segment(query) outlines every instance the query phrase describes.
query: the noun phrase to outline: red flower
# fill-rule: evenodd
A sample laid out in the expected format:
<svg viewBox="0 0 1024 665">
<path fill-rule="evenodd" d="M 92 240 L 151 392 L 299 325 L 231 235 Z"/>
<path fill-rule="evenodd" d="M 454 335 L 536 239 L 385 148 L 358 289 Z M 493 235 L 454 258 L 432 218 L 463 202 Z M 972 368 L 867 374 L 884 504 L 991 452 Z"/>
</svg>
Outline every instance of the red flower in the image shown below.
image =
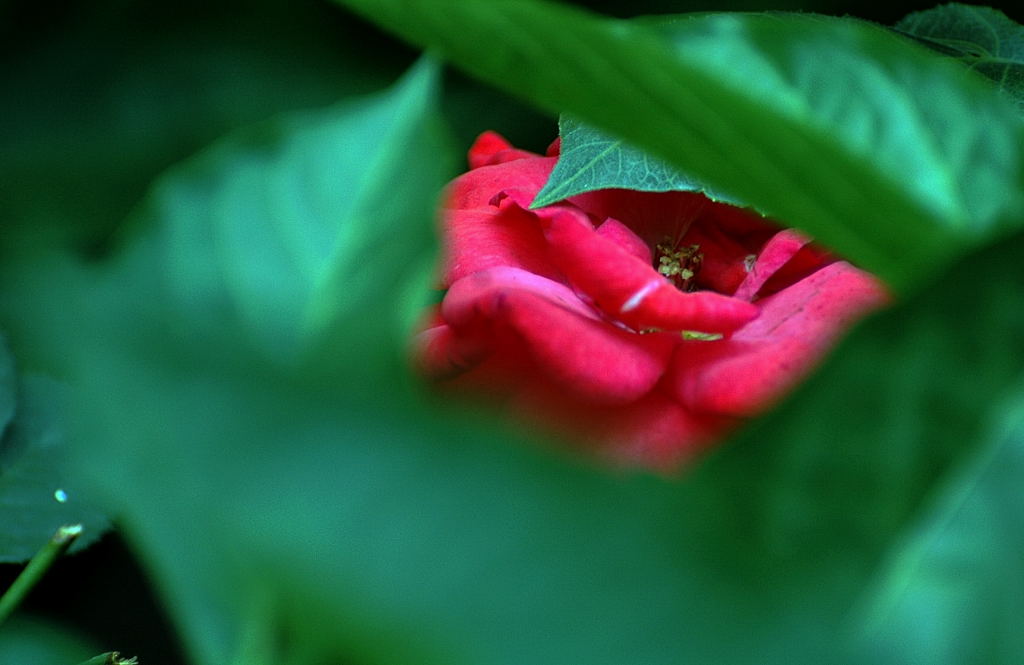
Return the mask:
<svg viewBox="0 0 1024 665">
<path fill-rule="evenodd" d="M 877 279 L 828 253 L 794 230 L 783 229 L 747 210 L 711 201 L 698 193 L 601 190 L 534 211 L 527 208 L 547 179 L 557 159 L 557 141 L 546 157 L 512 148 L 501 136 L 488 132 L 479 137 L 469 153 L 471 170 L 451 183 L 443 213 L 445 256 L 442 282 L 448 293 L 415 344 L 418 364 L 428 374 L 452 389 L 501 401 L 521 419 L 525 417 L 622 458 L 653 466 L 675 465 L 737 424 L 769 407 L 810 370 L 845 327 L 887 299 Z"/>
</svg>

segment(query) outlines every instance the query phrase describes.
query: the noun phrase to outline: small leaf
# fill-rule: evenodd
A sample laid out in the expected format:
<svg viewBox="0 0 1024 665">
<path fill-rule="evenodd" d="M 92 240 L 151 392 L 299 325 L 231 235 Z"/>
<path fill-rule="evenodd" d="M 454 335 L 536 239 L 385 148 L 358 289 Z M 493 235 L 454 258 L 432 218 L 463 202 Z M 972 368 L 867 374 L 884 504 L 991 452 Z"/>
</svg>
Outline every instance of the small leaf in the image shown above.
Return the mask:
<svg viewBox="0 0 1024 665">
<path fill-rule="evenodd" d="M 713 200 L 742 205 L 739 201 L 702 184 L 694 178 L 688 176 L 663 161 L 587 125 L 570 115 L 564 113 L 560 118 L 559 126 L 561 141 L 560 157 L 548 181 L 532 203 L 533 208 L 542 207 L 584 192 L 612 188 L 618 188 L 653 192 L 676 191 L 689 191 L 702 192 Z"/>
<path fill-rule="evenodd" d="M 895 29 L 940 52 L 954 57 L 978 73 L 992 81 L 1024 111 L 1024 27 L 1010 19 L 1000 10 L 988 7 L 953 3 L 909 14 L 896 24 Z"/>
<path fill-rule="evenodd" d="M 66 460 L 66 430 L 65 417 L 68 388 L 50 379 L 29 376 L 22 378 L 18 411 L 0 446 L 0 521 L 4 526 L 0 533 L 0 562 L 9 563 L 27 561 L 47 542 L 58 528 L 67 524 L 81 524 L 84 528 L 83 534 L 72 547 L 72 551 L 80 550 L 98 538 L 109 526 L 106 517 L 92 505 L 71 479 Z"/>
</svg>

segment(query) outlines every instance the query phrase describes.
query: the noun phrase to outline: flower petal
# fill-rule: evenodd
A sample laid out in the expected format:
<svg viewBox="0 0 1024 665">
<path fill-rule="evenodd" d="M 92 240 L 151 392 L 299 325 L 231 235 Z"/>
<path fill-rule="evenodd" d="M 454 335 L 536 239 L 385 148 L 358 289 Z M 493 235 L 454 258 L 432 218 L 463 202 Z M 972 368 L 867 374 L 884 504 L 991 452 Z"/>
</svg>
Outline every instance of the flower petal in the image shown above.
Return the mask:
<svg viewBox="0 0 1024 665">
<path fill-rule="evenodd" d="M 552 260 L 578 289 L 584 293 L 607 314 L 636 330 L 656 329 L 668 331 L 693 330 L 714 333 L 729 333 L 757 317 L 758 308 L 748 303 L 712 292 L 682 293 L 651 266 L 607 238 L 590 230 L 566 210 L 549 216 L 545 235 L 549 241 Z"/>
<path fill-rule="evenodd" d="M 597 234 L 613 242 L 649 266 L 653 261 L 651 247 L 646 243 L 629 228 L 614 218 L 607 218 L 596 230 Z"/>
<path fill-rule="evenodd" d="M 761 316 L 728 339 L 708 342 L 684 342 L 677 348 L 668 384 L 672 386 L 674 395 L 683 405 L 698 411 L 744 416 L 754 415 L 769 407 L 782 396 L 815 365 L 841 332 L 861 316 L 885 303 L 888 297 L 876 279 L 844 262 L 829 265 L 797 283 L 760 302 Z"/>
<path fill-rule="evenodd" d="M 496 203 L 495 198 L 503 192 L 517 191 L 521 194 L 515 198 L 524 202 L 527 207 L 546 182 L 557 160 L 557 157 L 529 157 L 514 161 L 481 166 L 458 177 L 448 187 L 445 194 L 444 207 L 451 209 L 469 209 L 493 207 Z"/>
<path fill-rule="evenodd" d="M 621 189 L 605 189 L 585 193 L 569 198 L 570 202 L 597 219 L 614 218 L 620 220 L 628 220 L 628 225 L 648 246 L 653 247 L 667 239 L 674 242 L 680 239 L 711 202 L 704 195 L 688 192 L 645 192 Z"/>
<path fill-rule="evenodd" d="M 494 131 L 485 131 L 477 137 L 468 152 L 468 161 L 471 169 L 475 169 L 483 166 L 499 164 L 524 158 L 539 157 L 534 153 L 514 148 L 504 137 Z"/>
<path fill-rule="evenodd" d="M 514 204 L 480 209 L 443 211 L 444 259 L 442 285 L 447 287 L 473 272 L 503 266 L 518 268 L 552 279 L 561 280 L 560 273 L 549 259 L 547 243 L 535 217 Z"/>
<path fill-rule="evenodd" d="M 640 335 L 623 330 L 601 319 L 564 285 L 512 268 L 497 268 L 474 273 L 452 285 L 442 305 L 443 317 L 458 335 L 466 334 L 471 338 L 486 333 L 500 338 L 503 332 L 513 331 L 547 376 L 573 395 L 596 404 L 613 404 L 633 401 L 649 391 L 661 377 L 675 341 L 671 335 Z"/>
<path fill-rule="evenodd" d="M 784 230 L 774 235 L 760 252 L 751 270 L 735 292 L 734 296 L 743 300 L 752 301 L 765 282 L 792 258 L 811 240 L 794 230 Z"/>
<path fill-rule="evenodd" d="M 573 399 L 556 385 L 550 383 L 535 382 L 523 385 L 508 406 L 509 414 L 516 421 L 528 423 L 590 450 L 595 450 L 621 465 L 671 469 L 703 448 L 737 422 L 735 418 L 690 412 L 656 389 L 634 402 L 595 409 L 592 404 Z"/>
</svg>

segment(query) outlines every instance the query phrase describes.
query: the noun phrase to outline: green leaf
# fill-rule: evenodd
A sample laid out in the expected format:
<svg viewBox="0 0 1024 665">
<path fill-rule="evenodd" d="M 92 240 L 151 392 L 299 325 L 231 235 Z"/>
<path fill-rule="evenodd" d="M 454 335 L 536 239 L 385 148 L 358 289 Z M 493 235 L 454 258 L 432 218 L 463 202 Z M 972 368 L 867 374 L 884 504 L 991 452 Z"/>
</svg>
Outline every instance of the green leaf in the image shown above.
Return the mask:
<svg viewBox="0 0 1024 665">
<path fill-rule="evenodd" d="M 717 192 L 673 168 L 666 163 L 584 124 L 570 115 L 563 114 L 558 122 L 561 141 L 560 157 L 548 181 L 530 206 L 534 208 L 545 206 L 584 192 L 610 188 L 618 188 L 653 192 L 676 191 L 689 191 L 702 192 L 713 200 L 742 205 L 739 201 Z"/>
<path fill-rule="evenodd" d="M 10 352 L 5 338 L 0 335 L 0 440 L 15 413 L 17 397 L 17 384 L 13 357 Z"/>
<path fill-rule="evenodd" d="M 229 137 L 161 177 L 140 213 L 139 226 L 157 229 L 156 245 L 167 297 L 187 327 L 200 323 L 209 334 L 232 334 L 281 361 L 294 362 L 340 333 L 350 339 L 362 329 L 367 337 L 396 333 L 399 325 L 379 312 L 384 295 L 411 275 L 428 275 L 433 241 L 430 222 L 437 192 L 449 174 L 450 154 L 436 111 L 437 67 L 424 60 L 390 91 L 321 110 L 293 115 Z M 362 311 L 364 322 L 360 328 L 337 329 L 339 319 Z M 422 303 L 407 302 L 398 315 L 405 318 Z M 410 163 L 425 164 L 430 156 L 430 168 L 410 168 Z M 424 221 L 418 226 L 404 223 L 412 217 Z"/>
<path fill-rule="evenodd" d="M 68 629 L 36 620 L 14 617 L 0 626 L 0 662 L 15 665 L 70 665 L 80 662 L 99 649 Z"/>
<path fill-rule="evenodd" d="M 295 357 L 304 354 L 308 371 L 319 376 L 337 366 L 349 374 L 333 380 L 334 396 L 388 394 L 408 383 L 408 377 L 382 376 L 383 369 L 397 366 L 411 314 L 420 315 L 434 256 L 433 219 L 438 191 L 448 176 L 451 152 L 440 129 L 435 103 L 437 68 L 425 61 L 389 91 L 324 110 L 293 116 L 224 141 L 163 177 L 139 215 L 140 233 L 113 266 L 97 273 L 51 259 L 7 267 L 18 276 L 3 308 L 21 348 L 31 348 L 34 360 L 75 377 L 112 353 L 111 367 L 136 354 L 144 366 L 183 345 L 186 365 L 196 353 L 206 358 L 196 377 L 218 370 L 254 380 L 272 364 L 285 374 L 274 379 L 287 385 Z M 250 566 L 237 567 L 238 575 L 206 564 L 223 541 L 193 525 L 155 521 L 133 509 L 121 513 L 122 502 L 161 503 L 209 478 L 217 467 L 184 454 L 170 465 L 191 468 L 192 479 L 172 490 L 153 485 L 139 495 L 102 454 L 110 444 L 85 436 L 74 469 L 108 467 L 108 482 L 92 486 L 123 516 L 125 530 L 135 539 L 156 529 L 170 538 L 159 554 L 193 569 L 190 582 L 164 588 L 181 612 L 178 617 L 192 649 L 224 663 L 264 647 L 237 645 L 249 629 L 244 619 L 257 601 L 266 603 L 263 580 L 246 580 Z M 150 386 L 156 391 L 116 413 L 79 407 L 79 415 L 98 427 L 141 431 L 143 424 L 166 414 L 166 404 L 146 403 L 160 391 L 159 379 Z M 212 458 L 250 455 L 262 436 L 254 430 L 250 446 L 235 438 L 232 423 L 220 439 L 205 448 Z M 207 406 L 215 411 L 230 403 L 240 416 L 254 404 L 206 391 Z M 55 354 L 71 320 L 77 339 L 92 351 Z M 204 437 L 214 420 L 198 412 L 181 412 L 182 420 L 172 430 L 193 421 Z M 160 441 L 139 439 L 125 454 L 141 462 Z M 232 613 L 209 597 L 246 598 Z M 281 410 L 270 402 L 256 409 L 276 415 Z M 376 372 L 354 383 L 351 374 Z M 108 340 L 94 347 L 84 340 Z M 157 378 L 142 370 L 146 382 Z"/>
<path fill-rule="evenodd" d="M 995 91 L 952 62 L 926 52 L 877 27 L 857 21 L 798 15 L 709 15 L 643 25 L 601 19 L 567 7 L 536 1 L 342 0 L 344 4 L 417 43 L 430 46 L 470 72 L 555 112 L 565 111 L 784 222 L 800 228 L 904 290 L 944 262 L 1019 223 L 1024 177 L 1022 127 L 1015 109 Z"/>
<path fill-rule="evenodd" d="M 752 663 L 832 662 L 844 652 L 846 620 L 886 554 L 920 518 L 927 499 L 953 467 L 981 448 L 990 415 L 1024 370 L 1018 342 L 1024 334 L 1019 263 L 1024 237 L 1019 236 L 957 265 L 937 287 L 864 324 L 793 399 L 725 445 L 682 481 L 611 472 L 504 435 L 489 421 L 470 422 L 397 389 L 383 394 L 373 386 L 405 384 L 399 374 L 357 372 L 326 386 L 227 359 L 233 351 L 219 347 L 185 349 L 155 328 L 151 344 L 91 343 L 79 359 L 82 471 L 118 490 L 108 496 L 125 516 L 127 532 L 156 574 L 200 661 L 227 659 L 254 598 L 269 598 L 285 644 L 331 658 L 384 663 L 463 663 L 582 662 L 600 664 L 703 662 Z M 136 406 L 130 419 L 119 413 L 128 395 Z"/>
<path fill-rule="evenodd" d="M 0 443 L 0 521 L 4 526 L 0 533 L 0 562 L 7 563 L 27 561 L 40 549 L 62 525 L 81 524 L 84 528 L 83 535 L 72 545 L 72 551 L 80 550 L 96 540 L 109 527 L 106 517 L 95 506 L 73 478 L 66 459 L 67 452 L 66 429 L 67 387 L 51 379 L 29 376 L 21 379 L 19 387 L 19 407 L 14 420 Z"/>
<path fill-rule="evenodd" d="M 923 11 L 911 13 L 896 24 L 895 29 L 944 54 L 952 56 L 973 70 L 992 81 L 1024 110 L 1024 27 L 1010 19 L 1000 10 L 988 7 L 951 3 Z"/>
<path fill-rule="evenodd" d="M 949 478 L 941 494 L 902 547 L 897 548 L 879 581 L 867 596 L 869 603 L 864 613 L 864 660 L 884 658 L 891 662 L 926 662 L 932 664 L 1012 664 L 1024 661 L 1024 639 L 1019 628 L 1024 611 L 1024 503 L 1019 486 L 1024 473 L 1024 390 L 1019 389 L 1004 403 L 1002 415 L 987 444 L 972 461 Z"/>
<path fill-rule="evenodd" d="M 0 112 L 6 127 L 0 138 L 0 182 L 5 182 L 0 248 L 16 256 L 26 246 L 59 243 L 91 248 L 104 247 L 161 172 L 227 132 L 295 109 L 323 107 L 342 96 L 380 88 L 399 73 L 410 56 L 366 58 L 366 52 L 380 46 L 380 37 L 349 22 L 337 21 L 337 10 L 315 0 L 245 3 L 243 12 L 201 3 L 139 6 L 136 11 L 122 11 L 116 0 L 102 0 L 78 7 L 57 7 L 36 30 L 13 24 L 32 15 L 18 9 L 4 14 L 5 24 L 12 25 Z"/>
</svg>

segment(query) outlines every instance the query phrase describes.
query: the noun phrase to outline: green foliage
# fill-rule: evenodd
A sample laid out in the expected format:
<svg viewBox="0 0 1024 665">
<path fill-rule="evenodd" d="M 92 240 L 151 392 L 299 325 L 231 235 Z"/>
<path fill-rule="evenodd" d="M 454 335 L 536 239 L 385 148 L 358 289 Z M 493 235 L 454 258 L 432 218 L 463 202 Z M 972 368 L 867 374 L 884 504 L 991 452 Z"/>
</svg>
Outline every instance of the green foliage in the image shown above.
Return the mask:
<svg viewBox="0 0 1024 665">
<path fill-rule="evenodd" d="M 471 72 L 554 110 L 568 112 L 668 162 L 702 182 L 800 228 L 903 289 L 923 278 L 934 266 L 1018 222 L 1024 166 L 1021 156 L 1022 128 L 1014 108 L 990 88 L 950 62 L 929 55 L 877 27 L 856 21 L 797 15 L 709 15 L 636 25 L 604 20 L 552 4 L 532 1 L 467 2 L 347 0 L 345 4 L 414 41 L 436 49 Z"/>
<path fill-rule="evenodd" d="M 13 357 L 4 338 L 0 337 L 0 437 L 1 439 L 15 412 L 17 384 Z"/>
<path fill-rule="evenodd" d="M 1024 27 L 1011 20 L 1002 12 L 993 8 L 952 3 L 928 10 L 911 13 L 895 25 L 897 30 L 940 52 L 951 56 L 992 81 L 1020 107 L 1024 109 Z"/>
<path fill-rule="evenodd" d="M 1024 393 L 1019 389 L 996 410 L 1006 413 L 993 427 L 977 460 L 949 478 L 936 500 L 887 566 L 865 610 L 864 660 L 883 658 L 892 662 L 1010 664 L 1024 661 L 1024 641 L 1018 627 L 1024 608 L 1024 577 L 1019 557 L 1024 545 L 1024 501 L 1019 490 L 1024 467 Z"/>
<path fill-rule="evenodd" d="M 0 662 L 13 664 L 50 665 L 69 665 L 80 662 L 98 649 L 74 634 L 65 627 L 53 625 L 35 620 L 13 619 L 0 626 Z"/>
<path fill-rule="evenodd" d="M 88 267 L 44 254 L 4 263 L 3 320 L 22 365 L 55 368 L 72 388 L 72 477 L 55 476 L 62 384 L 16 376 L 0 354 L 0 414 L 13 413 L 0 450 L 0 517 L 5 537 L 23 514 L 4 509 L 4 493 L 32 486 L 31 511 L 73 509 L 51 499 L 57 486 L 101 498 L 150 572 L 195 662 L 307 665 L 324 662 L 486 664 L 517 663 L 933 663 L 1018 661 L 1024 510 L 1015 490 L 1021 475 L 1023 339 L 1020 123 L 1012 105 L 961 67 L 860 22 L 796 16 L 709 16 L 639 24 L 611 22 L 541 2 L 351 0 L 349 4 L 550 110 L 564 109 L 623 141 L 608 155 L 646 161 L 653 184 L 681 169 L 803 227 L 902 286 L 919 287 L 856 329 L 822 368 L 790 398 L 678 478 L 614 470 L 505 431 L 491 416 L 439 404 L 418 392 L 401 360 L 410 320 L 424 305 L 434 248 L 431 215 L 452 158 L 437 116 L 437 68 L 424 61 L 387 92 L 279 119 L 230 136 L 162 176 L 139 209 L 116 257 Z M 638 174 L 596 167 L 565 175 L 565 188 Z M 41 512 L 25 515 L 34 526 L 68 517 Z"/>
<path fill-rule="evenodd" d="M 279 360 L 294 361 L 343 334 L 350 345 L 358 335 L 397 334 L 395 319 L 422 307 L 422 301 L 409 302 L 406 311 L 381 310 L 381 295 L 414 276 L 428 274 L 433 238 L 429 223 L 409 227 L 408 219 L 430 220 L 437 191 L 450 174 L 443 134 L 435 117 L 421 111 L 436 100 L 436 67 L 425 61 L 398 87 L 388 93 L 277 120 L 230 137 L 169 173 L 160 181 L 138 214 L 137 226 L 157 228 L 157 258 L 169 305 L 185 321 L 219 333 L 228 331 Z M 408 168 L 430 158 L 438 163 L 429 170 Z M 366 319 L 357 330 L 350 326 L 357 312 Z M 342 317 L 349 323 L 343 330 L 336 329 Z"/>
<path fill-rule="evenodd" d="M 384 663 L 677 662 L 682 653 L 698 662 L 832 662 L 842 651 L 837 636 L 880 563 L 917 515 L 923 501 L 952 467 L 975 456 L 985 423 L 1024 367 L 1013 351 L 1024 331 L 1018 263 L 1024 237 L 970 259 L 976 280 L 954 280 L 862 326 L 820 374 L 791 401 L 726 446 L 682 482 L 612 473 L 495 436 L 493 425 L 468 422 L 424 405 L 399 389 L 384 395 L 370 388 L 388 376 L 347 375 L 327 387 L 233 363 L 225 348 L 185 349 L 164 345 L 160 354 L 93 349 L 81 375 L 90 458 L 81 461 L 93 476 L 113 481 L 132 536 L 162 581 L 202 660 L 226 660 L 254 602 L 269 602 L 270 631 L 321 655 Z M 119 406 L 131 394 L 139 407 L 131 421 L 118 416 Z M 112 479 L 107 460 L 126 460 Z M 994 331 L 985 345 L 964 343 Z M 151 350 L 153 343 L 116 346 Z M 980 289 L 991 280 L 1004 288 Z"/>
<path fill-rule="evenodd" d="M 670 191 L 700 191 L 713 200 L 742 205 L 739 201 L 717 192 L 673 168 L 666 163 L 582 123 L 570 115 L 562 115 L 559 122 L 561 144 L 560 157 L 545 187 L 537 195 L 531 207 L 542 207 L 584 192 L 610 188 L 618 188 L 657 192 Z"/>
<path fill-rule="evenodd" d="M 73 546 L 76 551 L 96 540 L 108 527 L 106 518 L 81 489 L 81 484 L 67 464 L 67 428 L 66 419 L 67 387 L 51 379 L 29 375 L 18 382 L 18 403 L 15 417 L 0 442 L 0 524 L 0 562 L 6 563 L 27 561 L 40 549 L 62 525 L 83 524 L 83 535 Z"/>
<path fill-rule="evenodd" d="M 259 121 L 288 110 L 327 105 L 342 95 L 380 88 L 403 68 L 406 54 L 381 54 L 369 62 L 364 53 L 376 44 L 358 26 L 337 22 L 337 12 L 314 0 L 288 2 L 187 2 L 126 6 L 119 0 L 96 0 L 82 5 L 66 4 L 40 14 L 39 25 L 21 28 L 17 9 L 3 17 L 11 37 L 5 41 L 4 90 L 0 107 L 6 130 L 0 134 L 0 182 L 6 183 L 0 221 L 4 227 L 3 248 L 65 243 L 93 248 L 108 241 L 160 172 L 232 129 Z"/>
</svg>

